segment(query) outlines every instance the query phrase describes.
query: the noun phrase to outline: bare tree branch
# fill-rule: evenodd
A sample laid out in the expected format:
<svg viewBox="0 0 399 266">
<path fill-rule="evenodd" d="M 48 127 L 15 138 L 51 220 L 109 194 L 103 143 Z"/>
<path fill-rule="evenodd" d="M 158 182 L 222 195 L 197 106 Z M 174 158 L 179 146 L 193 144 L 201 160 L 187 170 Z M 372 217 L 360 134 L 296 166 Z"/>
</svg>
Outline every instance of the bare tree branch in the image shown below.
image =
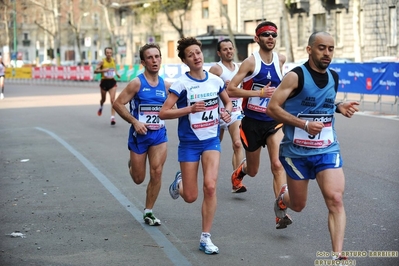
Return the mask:
<svg viewBox="0 0 399 266">
<path fill-rule="evenodd" d="M 34 0 L 29 0 L 30 2 L 42 8 L 46 11 L 48 11 L 52 13 L 53 13 L 53 10 L 49 8 L 44 4 L 36 1 Z"/>
<path fill-rule="evenodd" d="M 55 33 L 52 32 L 47 29 L 47 28 L 40 24 L 35 20 L 34 22 L 35 24 L 36 25 L 41 29 L 46 32 L 53 37 L 55 37 Z"/>
</svg>

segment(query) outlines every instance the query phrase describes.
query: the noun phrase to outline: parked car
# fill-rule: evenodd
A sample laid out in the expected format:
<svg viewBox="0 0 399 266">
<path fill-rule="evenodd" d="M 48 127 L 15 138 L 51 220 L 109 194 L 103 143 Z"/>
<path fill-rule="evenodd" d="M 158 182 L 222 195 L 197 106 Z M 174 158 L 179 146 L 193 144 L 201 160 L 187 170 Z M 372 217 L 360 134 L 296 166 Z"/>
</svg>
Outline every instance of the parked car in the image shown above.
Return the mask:
<svg viewBox="0 0 399 266">
<path fill-rule="evenodd" d="M 68 60 L 66 61 L 61 61 L 60 64 L 62 66 L 74 66 L 77 64 L 72 60 Z"/>
<path fill-rule="evenodd" d="M 30 61 L 26 60 L 11 60 L 10 63 L 11 67 L 16 68 L 18 68 L 31 65 L 32 63 Z"/>
<path fill-rule="evenodd" d="M 49 66 L 56 66 L 56 62 L 55 64 L 52 60 L 45 60 L 41 62 L 40 65 L 40 66 L 44 67 Z"/>
<path fill-rule="evenodd" d="M 93 60 L 89 63 L 89 61 L 85 60 L 83 65 L 87 66 L 88 65 L 96 65 L 98 62 L 99 61 Z M 79 66 L 81 66 L 82 65 L 80 61 L 78 61 L 77 64 Z"/>
<path fill-rule="evenodd" d="M 354 61 L 350 59 L 346 58 L 333 58 L 331 62 L 332 63 L 353 63 Z"/>
<path fill-rule="evenodd" d="M 399 62 L 399 57 L 393 56 L 382 56 L 380 57 L 376 57 L 366 62 Z"/>
<path fill-rule="evenodd" d="M 289 71 L 295 67 L 305 63 L 307 60 L 308 62 L 308 58 L 304 58 L 302 59 L 297 60 L 294 62 L 286 62 L 283 66 L 283 75 L 284 75 Z M 332 64 L 337 63 L 350 63 L 354 62 L 353 60 L 346 58 L 333 58 L 331 62 Z"/>
</svg>

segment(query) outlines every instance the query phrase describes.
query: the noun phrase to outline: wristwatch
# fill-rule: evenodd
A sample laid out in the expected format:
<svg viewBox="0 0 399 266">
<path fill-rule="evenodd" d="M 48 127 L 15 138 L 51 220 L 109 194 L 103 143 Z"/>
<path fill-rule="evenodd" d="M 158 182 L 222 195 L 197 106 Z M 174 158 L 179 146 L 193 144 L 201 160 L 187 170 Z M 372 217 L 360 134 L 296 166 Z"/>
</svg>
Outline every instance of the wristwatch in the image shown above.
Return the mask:
<svg viewBox="0 0 399 266">
<path fill-rule="evenodd" d="M 342 101 L 335 104 L 336 107 L 335 112 L 337 113 L 341 113 L 339 109 L 338 108 L 339 105 L 343 103 Z"/>
</svg>

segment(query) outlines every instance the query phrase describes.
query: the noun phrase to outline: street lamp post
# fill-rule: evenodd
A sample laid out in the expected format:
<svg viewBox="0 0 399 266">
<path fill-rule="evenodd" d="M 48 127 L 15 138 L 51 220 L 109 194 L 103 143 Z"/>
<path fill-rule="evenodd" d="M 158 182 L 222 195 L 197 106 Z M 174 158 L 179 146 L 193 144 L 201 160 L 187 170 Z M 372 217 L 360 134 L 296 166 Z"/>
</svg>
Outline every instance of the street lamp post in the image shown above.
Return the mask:
<svg viewBox="0 0 399 266">
<path fill-rule="evenodd" d="M 60 13 L 58 16 L 58 40 L 57 57 L 57 65 L 60 66 L 61 60 L 61 34 L 60 17 Z"/>
<path fill-rule="evenodd" d="M 58 7 L 57 7 L 55 16 L 57 21 L 57 45 L 56 52 L 57 62 L 57 66 L 60 66 L 61 62 L 61 28 L 60 21 L 61 15 L 59 11 L 58 12 Z"/>
<path fill-rule="evenodd" d="M 16 20 L 16 0 L 14 0 L 13 3 L 13 10 L 14 8 L 13 17 L 13 50 L 14 56 L 13 60 L 15 60 L 15 64 L 16 64 L 17 56 L 17 37 Z"/>
</svg>

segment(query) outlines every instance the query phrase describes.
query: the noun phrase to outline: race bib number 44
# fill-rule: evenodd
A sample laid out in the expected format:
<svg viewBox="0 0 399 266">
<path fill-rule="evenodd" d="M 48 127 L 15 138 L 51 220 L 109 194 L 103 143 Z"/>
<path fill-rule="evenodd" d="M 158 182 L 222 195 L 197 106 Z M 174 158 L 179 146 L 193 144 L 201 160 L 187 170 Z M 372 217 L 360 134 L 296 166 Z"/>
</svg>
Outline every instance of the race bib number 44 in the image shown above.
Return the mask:
<svg viewBox="0 0 399 266">
<path fill-rule="evenodd" d="M 202 112 L 198 112 L 193 114 L 190 114 L 190 118 L 193 130 L 194 129 L 199 129 L 204 128 L 211 127 L 218 124 L 219 122 L 219 115 L 217 110 L 218 108 L 218 102 L 217 98 L 213 98 L 215 99 L 205 100 L 205 106 L 206 110 Z"/>
<path fill-rule="evenodd" d="M 189 117 L 192 129 L 194 133 L 198 138 L 200 140 L 208 139 L 208 138 L 217 136 L 217 132 L 219 123 L 218 102 L 218 98 L 214 98 L 212 99 L 204 100 L 205 104 L 205 111 L 189 114 Z M 194 102 L 190 103 L 194 105 Z"/>
<path fill-rule="evenodd" d="M 332 127 L 333 115 L 323 114 L 299 114 L 297 117 L 310 122 L 317 121 L 324 123 L 324 127 L 319 134 L 315 135 L 311 135 L 304 130 L 300 128 L 296 127 L 294 133 L 293 143 L 299 146 L 310 148 L 325 148 L 331 145 L 335 141 Z"/>
<path fill-rule="evenodd" d="M 139 104 L 139 117 L 138 117 L 140 122 L 147 124 L 147 128 L 151 130 L 157 130 L 165 126 L 165 121 L 160 119 L 159 116 L 159 112 L 162 106 L 162 105 L 141 104 L 140 106 Z"/>
</svg>

